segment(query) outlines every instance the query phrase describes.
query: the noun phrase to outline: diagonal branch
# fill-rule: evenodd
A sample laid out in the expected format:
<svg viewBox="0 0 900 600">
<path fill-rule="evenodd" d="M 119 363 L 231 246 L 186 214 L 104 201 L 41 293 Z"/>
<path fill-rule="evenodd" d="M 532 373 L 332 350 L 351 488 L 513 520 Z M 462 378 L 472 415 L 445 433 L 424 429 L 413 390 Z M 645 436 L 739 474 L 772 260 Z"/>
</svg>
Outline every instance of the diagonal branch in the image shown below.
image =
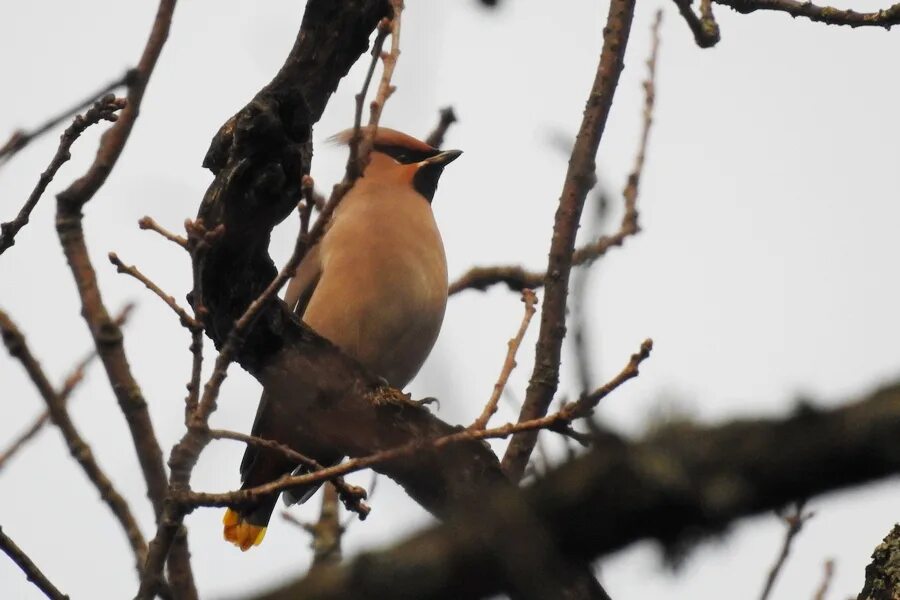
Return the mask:
<svg viewBox="0 0 900 600">
<path fill-rule="evenodd" d="M 655 101 L 655 84 L 656 64 L 660 38 L 661 12 L 658 12 L 652 28 L 652 43 L 650 56 L 647 61 L 648 77 L 644 82 L 645 98 L 642 129 L 634 166 L 623 192 L 625 200 L 625 208 L 619 228 L 615 233 L 601 237 L 576 249 L 572 256 L 572 266 L 580 266 L 589 265 L 606 254 L 612 247 L 620 247 L 627 238 L 639 232 L 638 215 L 636 208 L 638 186 L 643 169 Z M 535 289 L 543 286 L 548 277 L 546 272 L 530 271 L 520 266 L 511 265 L 491 267 L 474 267 L 449 285 L 450 296 L 468 289 L 484 290 L 496 284 L 504 284 L 513 291 L 521 291 L 527 288 Z"/>
<path fill-rule="evenodd" d="M 13 540 L 6 535 L 0 527 L 0 549 L 12 559 L 20 568 L 26 576 L 29 581 L 35 584 L 48 599 L 55 600 L 69 600 L 68 596 L 59 591 L 39 569 L 23 550 L 16 545 Z"/>
<path fill-rule="evenodd" d="M 114 91 L 120 87 L 130 85 L 135 75 L 134 70 L 127 70 L 123 76 L 109 83 L 74 105 L 51 118 L 41 125 L 30 131 L 16 130 L 0 148 L 0 167 L 16 153 L 20 151 L 35 139 L 64 122 L 80 111 L 90 106 L 100 98 Z"/>
<path fill-rule="evenodd" d="M 565 318 L 569 278 L 576 235 L 581 214 L 587 195 L 594 183 L 595 158 L 622 69 L 634 10 L 634 0 L 612 0 L 604 30 L 604 43 L 596 75 L 586 106 L 582 123 L 574 145 L 555 220 L 545 283 L 545 292 L 534 368 L 520 415 L 520 421 L 529 421 L 545 415 L 558 386 L 561 345 L 566 332 Z M 537 439 L 537 432 L 526 432 L 514 436 L 508 447 L 502 463 L 505 471 L 512 481 L 517 482 L 522 476 Z"/>
<path fill-rule="evenodd" d="M 114 122 L 119 118 L 115 113 L 126 107 L 126 101 L 110 94 L 101 98 L 83 115 L 76 116 L 73 122 L 61 135 L 60 144 L 49 166 L 41 175 L 38 182 L 24 205 L 14 220 L 0 224 L 0 254 L 15 244 L 15 237 L 19 230 L 29 222 L 30 215 L 49 184 L 53 179 L 60 167 L 71 158 L 70 150 L 73 144 L 87 128 L 103 120 Z"/>
<path fill-rule="evenodd" d="M 16 438 L 0 455 L 0 469 L 29 441 L 42 430 L 45 425 L 50 421 L 50 411 L 44 410 L 32 424 L 32 425 Z M 92 350 L 76 364 L 64 381 L 58 394 L 62 402 L 66 402 L 77 386 L 82 380 L 89 363 L 97 356 L 96 351 Z M 120 327 L 124 325 L 134 305 L 130 303 L 124 307 L 115 320 L 116 324 Z"/>
<path fill-rule="evenodd" d="M 65 399 L 54 390 L 38 362 L 31 353 L 22 334 L 8 316 L 0 309 L 0 333 L 10 354 L 20 361 L 34 384 L 46 402 L 51 419 L 59 429 L 68 447 L 70 453 L 100 493 L 101 498 L 107 505 L 124 530 L 135 555 L 137 569 L 140 574 L 147 549 L 146 543 L 127 503 L 114 487 L 111 481 L 98 465 L 91 450 L 72 422 L 65 405 Z"/>
<path fill-rule="evenodd" d="M 880 27 L 888 29 L 895 25 L 900 24 L 900 3 L 892 5 L 887 8 L 873 12 L 863 13 L 852 10 L 843 10 L 828 6 L 817 5 L 811 2 L 803 2 L 796 0 L 712 0 L 717 3 L 731 8 L 738 12 L 746 14 L 760 10 L 783 12 L 793 17 L 803 17 L 815 22 L 819 22 L 830 25 L 848 26 L 853 28 L 860 27 Z"/>
<path fill-rule="evenodd" d="M 521 324 L 516 334 L 508 343 L 508 351 L 497 382 L 494 386 L 492 393 L 480 416 L 470 425 L 470 429 L 477 430 L 483 430 L 497 409 L 498 402 L 506 386 L 513 369 L 517 366 L 515 358 L 531 320 L 536 310 L 537 296 L 532 290 L 527 289 L 522 291 L 522 300 L 525 305 L 525 310 Z"/>
</svg>

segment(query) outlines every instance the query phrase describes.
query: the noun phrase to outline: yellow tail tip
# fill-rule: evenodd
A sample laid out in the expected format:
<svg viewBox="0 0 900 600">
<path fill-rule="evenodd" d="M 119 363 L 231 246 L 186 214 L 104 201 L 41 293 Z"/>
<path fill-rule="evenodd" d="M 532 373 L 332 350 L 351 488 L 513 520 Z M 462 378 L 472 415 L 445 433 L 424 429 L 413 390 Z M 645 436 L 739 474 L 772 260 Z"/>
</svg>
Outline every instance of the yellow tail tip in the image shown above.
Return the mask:
<svg viewBox="0 0 900 600">
<path fill-rule="evenodd" d="M 249 523 L 235 511 L 229 508 L 227 509 L 223 518 L 224 530 L 224 539 L 239 547 L 242 551 L 246 551 L 252 547 L 260 544 L 264 538 L 266 531 L 266 527 L 257 526 Z"/>
</svg>

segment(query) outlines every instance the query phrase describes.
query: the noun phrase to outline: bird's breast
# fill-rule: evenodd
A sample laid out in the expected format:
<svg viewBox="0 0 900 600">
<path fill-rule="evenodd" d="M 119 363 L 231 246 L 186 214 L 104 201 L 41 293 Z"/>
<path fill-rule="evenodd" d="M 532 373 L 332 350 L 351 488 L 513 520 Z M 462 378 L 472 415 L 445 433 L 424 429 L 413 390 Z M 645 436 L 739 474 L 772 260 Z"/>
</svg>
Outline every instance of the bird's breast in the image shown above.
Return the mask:
<svg viewBox="0 0 900 600">
<path fill-rule="evenodd" d="M 435 342 L 443 319 L 447 298 L 447 271 L 443 245 L 427 203 L 421 209 L 399 213 L 388 211 L 361 211 L 352 218 L 337 218 L 322 242 L 322 274 L 303 317 L 311 327 L 363 364 L 367 369 L 398 387 L 403 387 L 415 376 Z"/>
</svg>

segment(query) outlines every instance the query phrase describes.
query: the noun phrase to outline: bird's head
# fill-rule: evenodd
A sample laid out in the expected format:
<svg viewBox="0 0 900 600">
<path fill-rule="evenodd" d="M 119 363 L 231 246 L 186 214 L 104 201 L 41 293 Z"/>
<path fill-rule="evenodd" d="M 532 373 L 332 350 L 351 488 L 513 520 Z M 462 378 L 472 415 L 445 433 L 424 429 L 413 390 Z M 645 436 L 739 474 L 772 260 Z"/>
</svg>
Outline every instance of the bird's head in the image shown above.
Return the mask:
<svg viewBox="0 0 900 600">
<path fill-rule="evenodd" d="M 410 185 L 430 203 L 433 198 L 444 167 L 462 154 L 461 150 L 439 150 L 409 135 L 389 128 L 379 127 L 375 133 L 370 161 L 364 172 L 364 178 L 374 181 L 383 181 Z M 353 134 L 353 129 L 348 129 L 331 138 L 338 143 L 349 144 Z M 362 127 L 364 132 L 368 127 Z"/>
</svg>

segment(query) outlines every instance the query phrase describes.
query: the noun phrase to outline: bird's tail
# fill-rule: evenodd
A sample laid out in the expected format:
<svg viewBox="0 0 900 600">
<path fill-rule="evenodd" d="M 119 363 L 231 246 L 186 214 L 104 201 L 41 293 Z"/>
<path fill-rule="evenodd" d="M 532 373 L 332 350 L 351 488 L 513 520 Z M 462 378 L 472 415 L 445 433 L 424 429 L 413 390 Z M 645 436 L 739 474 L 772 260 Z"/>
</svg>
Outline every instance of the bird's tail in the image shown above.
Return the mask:
<svg viewBox="0 0 900 600">
<path fill-rule="evenodd" d="M 256 506 L 245 509 L 227 509 L 223 518 L 223 530 L 224 538 L 244 551 L 260 544 L 265 536 L 268 523 L 277 501 L 277 494 L 262 498 Z"/>
<path fill-rule="evenodd" d="M 276 504 L 278 493 L 262 499 L 255 507 L 243 510 L 227 509 L 223 518 L 223 530 L 224 538 L 244 551 L 260 544 L 264 538 L 269 520 Z M 312 497 L 322 484 L 318 483 L 294 486 L 284 491 L 283 499 L 286 505 L 299 504 L 304 503 Z M 292 475 L 304 475 L 313 471 L 307 466 L 300 466 L 293 471 Z M 242 489 L 249 486 L 245 483 Z"/>
<path fill-rule="evenodd" d="M 223 518 L 224 530 L 224 539 L 239 547 L 242 551 L 246 551 L 252 547 L 260 544 L 265 536 L 267 525 L 259 525 L 253 524 L 250 520 L 250 515 L 245 515 L 233 509 L 228 508 L 225 513 Z"/>
</svg>

